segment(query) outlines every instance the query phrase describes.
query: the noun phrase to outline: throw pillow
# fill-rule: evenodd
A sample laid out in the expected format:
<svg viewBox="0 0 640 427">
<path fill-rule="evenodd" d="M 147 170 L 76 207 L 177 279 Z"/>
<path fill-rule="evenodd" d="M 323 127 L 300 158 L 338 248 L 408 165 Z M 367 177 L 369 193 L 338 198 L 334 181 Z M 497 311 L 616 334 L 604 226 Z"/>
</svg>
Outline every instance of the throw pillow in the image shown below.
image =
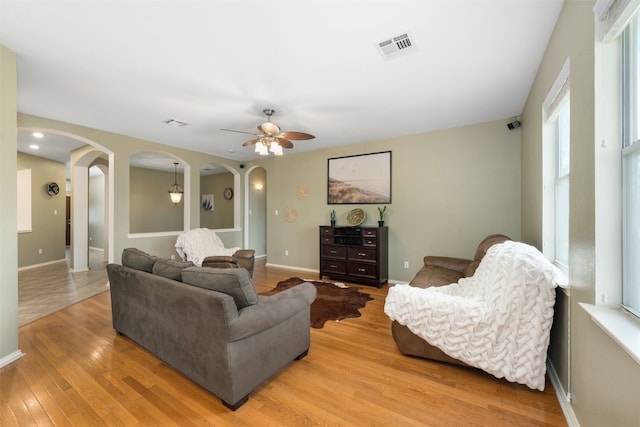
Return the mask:
<svg viewBox="0 0 640 427">
<path fill-rule="evenodd" d="M 139 270 L 144 271 L 151 273 L 153 266 L 157 259 L 157 257 L 135 248 L 127 248 L 123 250 L 122 257 L 122 265 L 128 267 Z"/>
<path fill-rule="evenodd" d="M 159 258 L 153 265 L 152 272 L 153 274 L 168 278 L 173 280 L 180 281 L 182 280 L 182 271 L 186 268 L 194 266 L 193 262 L 186 262 Z"/>
<path fill-rule="evenodd" d="M 248 271 L 243 268 L 221 268 L 223 269 L 204 267 L 190 267 L 182 270 L 182 280 L 184 283 L 227 294 L 233 297 L 238 309 L 258 303 L 258 297 Z"/>
</svg>

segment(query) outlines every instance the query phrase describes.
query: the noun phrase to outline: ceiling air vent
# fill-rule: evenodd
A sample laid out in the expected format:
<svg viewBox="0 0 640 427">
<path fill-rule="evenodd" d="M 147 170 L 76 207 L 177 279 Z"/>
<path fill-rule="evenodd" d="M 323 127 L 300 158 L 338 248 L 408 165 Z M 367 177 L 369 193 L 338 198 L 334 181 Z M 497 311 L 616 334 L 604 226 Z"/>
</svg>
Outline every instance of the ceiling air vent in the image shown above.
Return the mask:
<svg viewBox="0 0 640 427">
<path fill-rule="evenodd" d="M 407 32 L 380 42 L 376 44 L 377 48 L 383 59 L 388 60 L 416 51 L 417 49 L 412 39 L 411 34 Z"/>
<path fill-rule="evenodd" d="M 181 127 L 186 126 L 189 124 L 187 123 L 179 120 L 173 119 L 168 119 L 162 122 L 176 127 Z"/>
</svg>

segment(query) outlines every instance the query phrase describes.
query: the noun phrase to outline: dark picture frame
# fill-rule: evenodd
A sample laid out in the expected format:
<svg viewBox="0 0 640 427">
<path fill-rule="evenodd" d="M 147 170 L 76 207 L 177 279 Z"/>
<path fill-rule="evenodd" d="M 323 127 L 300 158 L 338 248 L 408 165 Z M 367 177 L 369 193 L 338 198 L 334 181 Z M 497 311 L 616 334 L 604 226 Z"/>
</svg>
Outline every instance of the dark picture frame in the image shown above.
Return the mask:
<svg viewBox="0 0 640 427">
<path fill-rule="evenodd" d="M 328 159 L 328 165 L 327 204 L 391 204 L 392 151 L 379 152 L 331 158 Z"/>
</svg>

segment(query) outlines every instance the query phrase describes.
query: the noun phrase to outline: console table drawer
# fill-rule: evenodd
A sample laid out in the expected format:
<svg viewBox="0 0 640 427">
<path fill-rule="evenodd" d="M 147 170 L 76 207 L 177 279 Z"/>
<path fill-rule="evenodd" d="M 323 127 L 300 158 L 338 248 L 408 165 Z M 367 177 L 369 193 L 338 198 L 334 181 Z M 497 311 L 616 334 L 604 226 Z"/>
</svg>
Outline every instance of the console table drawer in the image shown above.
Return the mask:
<svg viewBox="0 0 640 427">
<path fill-rule="evenodd" d="M 366 237 L 376 237 L 378 233 L 378 229 L 364 229 L 362 235 Z"/>
<path fill-rule="evenodd" d="M 333 259 L 323 259 L 322 264 L 323 262 L 323 271 L 328 273 L 345 274 L 347 273 L 347 267 L 346 262 Z"/>
<path fill-rule="evenodd" d="M 334 232 L 333 228 L 327 227 L 322 227 L 321 226 L 320 231 L 321 236 L 333 236 Z"/>
<path fill-rule="evenodd" d="M 375 248 L 359 247 L 350 247 L 348 250 L 348 258 L 351 260 L 365 261 L 376 262 L 377 256 L 376 258 L 377 253 Z"/>
<path fill-rule="evenodd" d="M 347 249 L 343 246 L 322 246 L 322 257 L 345 259 L 347 254 Z"/>
<path fill-rule="evenodd" d="M 348 267 L 348 274 L 356 276 L 371 277 L 373 278 L 377 277 L 377 266 L 371 263 L 367 264 L 365 263 L 359 264 L 361 263 L 350 263 Z"/>
<path fill-rule="evenodd" d="M 374 237 L 364 237 L 363 240 L 363 245 L 367 246 L 371 246 L 376 247 L 377 245 L 377 239 Z"/>
</svg>

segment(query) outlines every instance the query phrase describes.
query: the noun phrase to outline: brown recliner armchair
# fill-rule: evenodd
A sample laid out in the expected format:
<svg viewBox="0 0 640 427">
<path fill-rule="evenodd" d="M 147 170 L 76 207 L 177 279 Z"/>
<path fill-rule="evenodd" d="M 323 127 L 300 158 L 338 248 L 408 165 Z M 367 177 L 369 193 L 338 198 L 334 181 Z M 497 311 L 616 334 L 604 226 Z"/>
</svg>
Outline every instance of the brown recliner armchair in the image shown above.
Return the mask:
<svg viewBox="0 0 640 427">
<path fill-rule="evenodd" d="M 478 246 L 473 260 L 459 258 L 438 256 L 425 256 L 423 266 L 409 284 L 416 287 L 425 288 L 432 286 L 441 286 L 458 282 L 461 278 L 473 276 L 480 262 L 491 246 L 511 239 L 503 234 L 492 234 L 483 239 Z M 392 326 L 392 335 L 400 352 L 406 355 L 415 356 L 466 366 L 465 363 L 449 356 L 438 348 L 431 345 L 426 341 L 414 334 L 405 326 L 393 321 Z"/>
<path fill-rule="evenodd" d="M 219 268 L 244 268 L 248 270 L 251 277 L 253 273 L 255 260 L 255 251 L 252 249 L 242 249 L 238 247 L 230 248 L 225 248 L 224 244 L 214 231 L 206 228 L 197 228 L 182 233 L 177 237 L 175 247 L 177 252 L 184 261 L 191 261 L 197 266 Z"/>
<path fill-rule="evenodd" d="M 202 263 L 202 267 L 223 268 L 244 268 L 248 270 L 251 277 L 252 277 L 254 268 L 255 258 L 255 251 L 251 249 L 240 249 L 230 256 L 225 256 L 221 255 L 217 256 L 209 256 L 204 259 Z"/>
</svg>

